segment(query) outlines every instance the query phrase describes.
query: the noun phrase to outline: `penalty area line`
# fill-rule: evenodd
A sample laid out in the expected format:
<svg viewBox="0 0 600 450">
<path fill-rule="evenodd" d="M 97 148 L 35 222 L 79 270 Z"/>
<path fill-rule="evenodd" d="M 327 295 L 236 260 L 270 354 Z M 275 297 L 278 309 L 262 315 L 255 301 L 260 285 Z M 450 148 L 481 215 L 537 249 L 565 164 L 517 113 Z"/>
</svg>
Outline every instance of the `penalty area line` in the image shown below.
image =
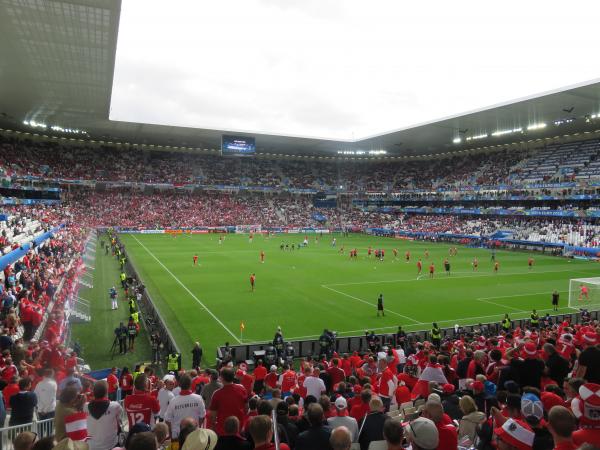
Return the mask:
<svg viewBox="0 0 600 450">
<path fill-rule="evenodd" d="M 186 285 L 182 283 L 180 279 L 169 270 L 141 241 L 139 241 L 135 235 L 132 235 L 133 239 L 151 256 L 157 261 L 159 265 L 163 267 L 167 273 L 169 273 L 172 277 L 193 299 L 219 324 L 235 339 L 238 344 L 242 344 L 242 341 L 213 313 L 208 309 Z"/>
<path fill-rule="evenodd" d="M 320 286 L 324 288 L 348 297 L 366 304 L 370 306 L 374 306 L 373 304 L 357 297 L 351 295 L 338 290 L 332 288 L 326 285 L 322 285 Z M 384 311 L 386 311 L 397 316 L 404 318 L 411 321 L 415 324 L 420 324 L 422 323 L 412 318 L 398 313 L 389 309 L 384 309 Z"/>
<path fill-rule="evenodd" d="M 597 271 L 589 270 L 550 270 L 546 271 L 518 272 L 507 272 L 503 273 L 462 276 L 440 276 L 433 278 L 425 278 L 430 281 L 466 279 L 472 279 L 492 277 L 514 276 L 531 274 L 533 275 L 551 273 L 597 273 Z M 420 279 L 418 278 L 408 278 L 404 279 L 383 280 L 373 281 L 366 281 L 342 283 L 329 283 L 322 285 L 323 287 L 336 286 L 362 285 L 367 284 L 399 283 L 406 282 L 414 282 Z M 472 272 L 452 272 L 455 273 L 474 273 Z M 424 273 L 418 277 L 425 277 Z M 474 272 L 478 274 L 483 272 Z"/>
</svg>

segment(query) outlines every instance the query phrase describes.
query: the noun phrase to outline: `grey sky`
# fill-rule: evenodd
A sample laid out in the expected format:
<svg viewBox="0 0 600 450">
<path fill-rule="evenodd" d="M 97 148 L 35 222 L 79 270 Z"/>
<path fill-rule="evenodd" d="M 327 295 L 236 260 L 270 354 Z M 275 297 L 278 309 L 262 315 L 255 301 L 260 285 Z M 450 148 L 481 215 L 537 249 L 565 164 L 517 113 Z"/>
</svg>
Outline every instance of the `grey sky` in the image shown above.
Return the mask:
<svg viewBox="0 0 600 450">
<path fill-rule="evenodd" d="M 600 3 L 579 1 L 454 1 L 264 0 L 216 1 L 194 0 L 123 0 L 110 119 L 117 120 L 343 139 L 354 139 L 445 117 L 600 77 L 599 32 L 596 22 L 600 14 Z"/>
</svg>

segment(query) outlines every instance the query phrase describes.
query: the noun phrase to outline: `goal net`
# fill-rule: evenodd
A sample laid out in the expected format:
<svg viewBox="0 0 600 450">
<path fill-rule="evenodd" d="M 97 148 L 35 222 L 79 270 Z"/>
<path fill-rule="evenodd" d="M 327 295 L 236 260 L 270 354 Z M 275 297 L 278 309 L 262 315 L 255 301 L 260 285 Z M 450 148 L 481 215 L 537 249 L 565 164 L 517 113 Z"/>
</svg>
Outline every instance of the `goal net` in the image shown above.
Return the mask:
<svg viewBox="0 0 600 450">
<path fill-rule="evenodd" d="M 582 308 L 592 310 L 600 309 L 600 277 L 594 278 L 587 278 L 571 279 L 569 285 L 569 300 L 568 307 L 577 309 Z"/>
</svg>

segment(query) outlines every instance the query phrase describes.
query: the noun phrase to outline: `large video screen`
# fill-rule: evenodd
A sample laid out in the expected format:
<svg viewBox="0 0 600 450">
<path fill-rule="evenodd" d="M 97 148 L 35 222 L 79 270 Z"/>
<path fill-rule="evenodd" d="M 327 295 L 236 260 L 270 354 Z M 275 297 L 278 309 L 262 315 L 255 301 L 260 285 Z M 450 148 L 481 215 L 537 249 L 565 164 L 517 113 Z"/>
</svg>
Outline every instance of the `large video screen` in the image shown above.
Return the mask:
<svg viewBox="0 0 600 450">
<path fill-rule="evenodd" d="M 254 137 L 244 137 L 228 135 L 222 135 L 222 155 L 245 156 L 250 156 L 254 155 L 256 151 L 256 146 Z"/>
</svg>

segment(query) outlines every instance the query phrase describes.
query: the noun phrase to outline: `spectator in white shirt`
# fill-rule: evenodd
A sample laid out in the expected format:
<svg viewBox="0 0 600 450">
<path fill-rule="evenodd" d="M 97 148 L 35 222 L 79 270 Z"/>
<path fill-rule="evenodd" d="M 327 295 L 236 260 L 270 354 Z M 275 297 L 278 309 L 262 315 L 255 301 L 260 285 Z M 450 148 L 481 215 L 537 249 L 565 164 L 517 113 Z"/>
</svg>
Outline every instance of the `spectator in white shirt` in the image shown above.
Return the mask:
<svg viewBox="0 0 600 450">
<path fill-rule="evenodd" d="M 57 393 L 57 384 L 53 377 L 55 372 L 51 369 L 45 369 L 43 378 L 35 387 L 34 392 L 37 396 L 38 401 L 37 408 L 37 412 L 38 420 L 53 418 L 55 413 Z"/>
<path fill-rule="evenodd" d="M 170 402 L 165 413 L 164 418 L 171 431 L 171 437 L 174 441 L 179 435 L 180 425 L 183 418 L 190 418 L 198 419 L 199 426 L 202 426 L 206 413 L 205 405 L 201 396 L 193 393 L 191 390 L 191 377 L 185 373 L 179 380 L 180 394 L 175 396 Z"/>
<path fill-rule="evenodd" d="M 352 442 L 357 442 L 359 429 L 358 424 L 356 419 L 348 415 L 347 406 L 347 400 L 343 397 L 338 397 L 335 402 L 335 407 L 337 412 L 337 416 L 327 419 L 329 426 L 333 429 L 342 426 L 346 427 L 350 431 L 352 438 Z"/>
<path fill-rule="evenodd" d="M 88 414 L 87 419 L 88 444 L 90 450 L 110 450 L 117 446 L 118 434 L 121 427 L 121 418 L 122 408 L 118 402 L 110 401 L 107 396 L 108 392 L 108 385 L 106 381 L 102 380 L 96 382 L 93 389 L 94 399 L 85 406 L 84 411 Z"/>
<path fill-rule="evenodd" d="M 316 368 L 312 371 L 309 366 L 305 370 L 305 379 L 303 385 L 307 390 L 307 396 L 310 395 L 314 396 L 317 400 L 320 396 L 326 392 L 326 388 L 324 382 L 319 376 L 320 371 Z"/>
<path fill-rule="evenodd" d="M 174 377 L 170 375 L 166 375 L 163 380 L 164 380 L 164 387 L 159 390 L 158 396 L 158 400 L 160 405 L 159 418 L 163 419 L 170 401 L 176 396 L 173 391 L 175 384 Z"/>
</svg>

